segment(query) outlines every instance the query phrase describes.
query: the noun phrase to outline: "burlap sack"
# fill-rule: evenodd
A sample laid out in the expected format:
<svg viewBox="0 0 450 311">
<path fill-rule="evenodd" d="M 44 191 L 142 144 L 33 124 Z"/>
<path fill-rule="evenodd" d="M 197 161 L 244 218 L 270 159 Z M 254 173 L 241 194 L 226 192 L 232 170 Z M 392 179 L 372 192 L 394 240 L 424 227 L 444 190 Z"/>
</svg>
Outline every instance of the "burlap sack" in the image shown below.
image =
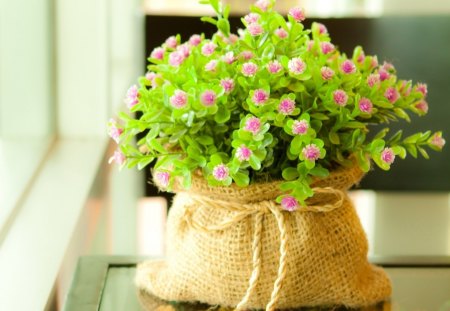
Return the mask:
<svg viewBox="0 0 450 311">
<path fill-rule="evenodd" d="M 391 295 L 390 281 L 383 270 L 368 263 L 367 259 L 368 243 L 353 205 L 345 192 L 363 176 L 358 168 L 335 171 L 328 178 L 313 183 L 316 195 L 308 201 L 308 207 L 293 212 L 283 211 L 273 200 L 280 194 L 277 182 L 253 185 L 246 188 L 230 187 L 210 187 L 200 179 L 195 179 L 189 192 L 178 191 L 168 217 L 167 232 L 167 255 L 165 261 L 150 261 L 139 264 L 135 281 L 139 290 L 155 295 L 165 300 L 186 301 L 198 301 L 214 305 L 271 310 L 307 306 L 327 306 L 344 305 L 350 307 L 367 306 L 386 299 Z"/>
</svg>

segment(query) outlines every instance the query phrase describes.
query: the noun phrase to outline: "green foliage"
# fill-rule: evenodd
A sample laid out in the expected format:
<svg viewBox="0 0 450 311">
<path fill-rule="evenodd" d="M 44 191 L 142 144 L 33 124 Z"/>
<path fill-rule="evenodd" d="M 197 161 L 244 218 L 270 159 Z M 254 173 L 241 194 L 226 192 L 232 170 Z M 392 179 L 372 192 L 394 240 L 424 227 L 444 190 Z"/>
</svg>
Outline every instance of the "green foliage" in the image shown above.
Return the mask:
<svg viewBox="0 0 450 311">
<path fill-rule="evenodd" d="M 162 45 L 162 55 L 151 53 L 147 76 L 140 78 L 136 93 L 131 88 L 126 98 L 131 114 L 119 113 L 120 122 L 112 122 L 110 126 L 111 136 L 119 141 L 119 147 L 125 158 L 122 165 L 142 169 L 155 160 L 155 170 L 170 173 L 170 181 L 165 185 L 169 191 L 175 177 L 184 180 L 184 186 L 189 187 L 192 174 L 201 173 L 209 184 L 228 186 L 233 182 L 242 187 L 268 178 L 286 180 L 280 187 L 288 195 L 292 195 L 302 204 L 313 195 L 310 185 L 313 179 L 326 177 L 330 171 L 341 166 L 358 165 L 365 172 L 369 171 L 371 162 L 388 171 L 396 155 L 403 160 L 407 155 L 428 157 L 426 147 L 439 151 L 445 142 L 441 133 L 423 132 L 403 138 L 402 130 L 388 137 L 390 122 L 400 120 L 411 121 L 410 113 L 424 115 L 425 85 L 397 79 L 395 68 L 390 63 L 378 64 L 376 56 L 365 55 L 362 47 L 356 47 L 350 59 L 333 46 L 329 52 L 323 48 L 332 41 L 323 25 L 314 22 L 310 31 L 291 16 L 285 17 L 272 10 L 272 2 L 267 11 L 251 6 L 252 15 L 242 19 L 245 28 L 237 36 L 231 33 L 228 18 L 230 8 L 221 4 L 218 0 L 201 0 L 202 3 L 211 5 L 217 14 L 217 18 L 203 17 L 203 21 L 216 25 L 218 30 L 211 38 L 197 37 L 198 42 L 191 41 L 181 44 L 179 35 L 175 47 L 166 43 Z M 369 134 L 373 125 L 386 124 L 385 128 L 370 138 Z M 256 24 L 262 28 L 262 33 L 255 34 L 248 30 Z M 295 70 L 295 60 L 304 65 L 300 71 Z M 339 98 L 339 92 L 344 92 L 345 98 Z M 136 135 L 143 137 L 136 142 Z"/>
</svg>

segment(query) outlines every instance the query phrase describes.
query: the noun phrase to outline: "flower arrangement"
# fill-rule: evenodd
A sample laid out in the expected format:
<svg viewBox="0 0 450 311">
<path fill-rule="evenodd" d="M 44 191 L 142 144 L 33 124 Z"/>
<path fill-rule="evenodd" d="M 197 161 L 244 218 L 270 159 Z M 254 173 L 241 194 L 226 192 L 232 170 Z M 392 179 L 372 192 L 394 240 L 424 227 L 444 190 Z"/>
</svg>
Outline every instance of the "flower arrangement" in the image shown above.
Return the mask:
<svg viewBox="0 0 450 311">
<path fill-rule="evenodd" d="M 230 32 L 229 9 L 217 0 L 200 0 L 214 8 L 217 18 L 203 17 L 203 21 L 216 25 L 218 30 L 209 40 L 203 35 L 193 35 L 183 44 L 179 35 L 168 38 L 162 46 L 154 49 L 149 58 L 148 73 L 127 91 L 126 103 L 131 113 L 139 113 L 137 118 L 125 113 L 119 113 L 120 121 L 109 121 L 110 136 L 120 145 L 111 160 L 122 166 L 143 168 L 154 162 L 154 177 L 159 186 L 170 191 L 176 180 L 182 180 L 182 186 L 189 188 L 193 173 L 200 173 L 211 186 L 228 186 L 233 183 L 241 187 L 257 182 L 273 179 L 283 180 L 280 186 L 284 194 L 276 199 L 285 210 L 294 210 L 305 204 L 305 200 L 314 195 L 310 185 L 314 178 L 323 178 L 336 168 L 357 165 L 365 172 L 369 171 L 371 161 L 384 170 L 389 170 L 395 159 L 421 155 L 428 159 L 426 147 L 439 151 L 446 144 L 441 132 L 420 132 L 404 138 L 401 131 L 388 137 L 389 122 L 401 120 L 411 121 L 408 113 L 424 116 L 428 110 L 426 84 L 397 79 L 394 65 L 386 62 L 379 64 L 376 56 L 366 55 L 361 47 L 356 47 L 351 58 L 341 53 L 331 41 L 325 25 L 313 23 L 311 29 L 305 29 L 302 23 L 306 16 L 301 8 L 293 7 L 285 17 L 273 10 L 275 0 L 258 0 L 251 8 L 251 12 L 242 18 L 244 29 L 239 30 L 237 35 Z M 387 126 L 373 134 L 380 124 Z M 138 133 L 144 136 L 136 141 Z"/>
</svg>

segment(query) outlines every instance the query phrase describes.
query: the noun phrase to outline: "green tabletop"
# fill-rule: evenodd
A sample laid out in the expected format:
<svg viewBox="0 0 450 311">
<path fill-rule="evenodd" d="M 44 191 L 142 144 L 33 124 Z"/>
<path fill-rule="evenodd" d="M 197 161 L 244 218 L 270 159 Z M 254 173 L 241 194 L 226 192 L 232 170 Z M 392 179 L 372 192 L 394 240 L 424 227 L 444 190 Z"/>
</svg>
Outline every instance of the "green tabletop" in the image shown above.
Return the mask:
<svg viewBox="0 0 450 311">
<path fill-rule="evenodd" d="M 137 263 L 146 259 L 141 257 L 93 256 L 89 256 L 80 258 L 67 299 L 64 311 L 142 311 L 139 301 L 138 292 L 133 283 Z M 393 283 L 393 293 L 392 302 L 382 304 L 360 310 L 429 310 L 450 311 L 450 257 L 410 257 L 408 258 L 372 258 L 371 261 L 384 267 L 391 278 Z M 202 304 L 192 304 L 163 301 L 155 297 L 146 295 L 140 299 L 147 299 L 147 305 L 154 305 L 154 311 L 231 311 L 231 309 L 209 306 Z M 332 310 L 320 308 L 303 308 L 297 310 Z M 331 309 L 336 311 L 348 309 L 342 307 Z"/>
</svg>

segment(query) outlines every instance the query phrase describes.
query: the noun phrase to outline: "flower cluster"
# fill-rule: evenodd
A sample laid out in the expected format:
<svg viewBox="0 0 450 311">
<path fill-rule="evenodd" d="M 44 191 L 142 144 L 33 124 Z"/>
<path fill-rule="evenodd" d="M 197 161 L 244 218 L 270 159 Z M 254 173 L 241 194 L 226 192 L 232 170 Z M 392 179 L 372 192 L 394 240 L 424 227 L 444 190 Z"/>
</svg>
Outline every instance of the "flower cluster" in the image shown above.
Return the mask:
<svg viewBox="0 0 450 311">
<path fill-rule="evenodd" d="M 397 79 L 394 65 L 387 63 L 379 64 L 376 56 L 366 55 L 361 47 L 356 47 L 351 57 L 342 54 L 331 41 L 325 25 L 313 23 L 311 29 L 305 29 L 302 22 L 305 18 L 304 11 L 296 6 L 283 16 L 273 10 L 274 0 L 259 0 L 251 8 L 251 12 L 242 18 L 243 28 L 238 31 L 238 35 L 231 33 L 228 18 L 229 7 L 223 6 L 216 0 L 203 0 L 215 9 L 218 18 L 205 17 L 201 19 L 217 26 L 218 30 L 211 38 L 195 34 L 183 43 L 179 35 L 170 37 L 150 54 L 149 72 L 128 90 L 125 102 L 131 113 L 140 112 L 137 118 L 121 112 L 119 121 L 110 121 L 110 135 L 120 146 L 111 159 L 119 164 L 142 169 L 155 160 L 154 175 L 159 186 L 170 190 L 175 180 L 183 180 L 184 187 L 189 187 L 193 172 L 200 172 L 210 185 L 227 186 L 234 183 L 242 187 L 268 178 L 285 180 L 281 185 L 284 194 L 276 200 L 287 210 L 294 210 L 306 204 L 305 200 L 314 194 L 310 186 L 313 179 L 326 177 L 332 169 L 358 164 L 364 172 L 369 170 L 371 161 L 387 171 L 397 158 L 405 158 L 408 153 L 415 157 L 420 154 L 428 159 L 426 147 L 439 151 L 446 144 L 440 132 L 422 132 L 404 138 L 401 131 L 387 138 L 389 127 L 373 134 L 373 126 L 403 119 L 410 122 L 409 112 L 421 116 L 428 112 L 426 84 Z M 141 134 L 141 138 L 135 142 L 136 134 Z"/>
</svg>

